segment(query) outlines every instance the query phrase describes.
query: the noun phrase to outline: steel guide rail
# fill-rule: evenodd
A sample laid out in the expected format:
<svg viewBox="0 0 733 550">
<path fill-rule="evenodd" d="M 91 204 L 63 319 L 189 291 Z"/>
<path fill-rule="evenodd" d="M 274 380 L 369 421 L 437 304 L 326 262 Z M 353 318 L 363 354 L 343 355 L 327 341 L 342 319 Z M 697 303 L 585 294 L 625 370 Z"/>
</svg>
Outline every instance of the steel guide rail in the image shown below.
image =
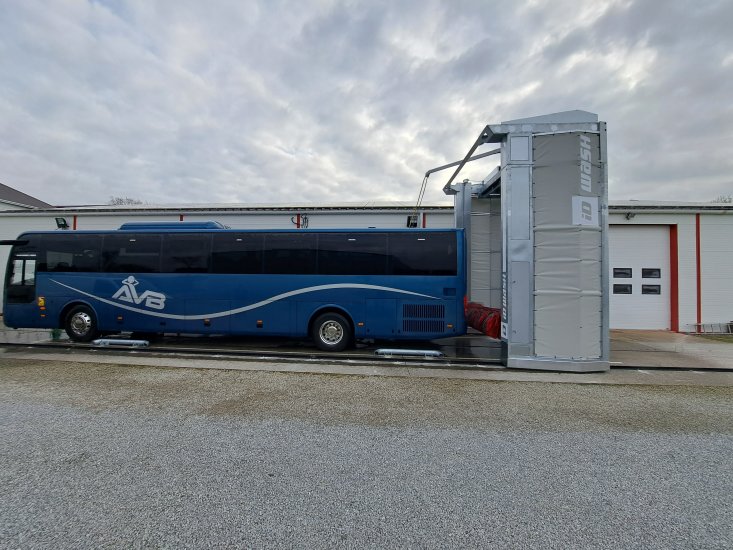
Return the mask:
<svg viewBox="0 0 733 550">
<path fill-rule="evenodd" d="M 406 364 L 417 367 L 438 369 L 488 371 L 505 369 L 498 360 L 470 358 L 441 358 L 380 356 L 375 354 L 341 353 L 337 354 L 314 351 L 300 352 L 288 352 L 259 349 L 247 350 L 237 350 L 213 348 L 171 347 L 134 347 L 94 346 L 90 344 L 45 342 L 37 343 L 14 343 L 0 343 L 0 348 L 5 347 L 17 349 L 22 348 L 30 348 L 38 350 L 56 350 L 98 352 L 108 355 L 142 355 L 155 356 L 176 355 L 196 357 L 206 356 L 210 359 L 239 358 L 247 360 L 274 360 L 291 362 L 302 361 L 320 361 L 333 364 L 342 364 L 375 363 L 399 366 Z"/>
<path fill-rule="evenodd" d="M 337 357 L 330 353 L 308 352 L 274 352 L 270 350 L 232 350 L 212 348 L 170 347 L 165 348 L 147 347 L 138 347 L 126 348 L 110 346 L 100 347 L 87 344 L 53 343 L 13 343 L 0 343 L 0 348 L 20 349 L 25 348 L 40 350 L 55 350 L 99 352 L 107 356 L 141 355 L 156 356 L 178 355 L 182 357 L 206 357 L 213 360 L 239 358 L 246 361 L 261 360 L 265 361 L 302 362 L 320 361 L 324 363 L 353 365 L 366 364 L 392 365 L 396 367 L 408 365 L 417 368 L 445 370 L 528 372 L 538 372 L 530 369 L 506 368 L 498 360 L 474 358 L 438 358 L 382 356 L 371 354 L 339 353 Z M 634 365 L 625 365 L 611 364 L 611 370 L 646 370 L 680 372 L 689 372 L 694 371 L 732 373 L 731 369 L 719 368 L 706 368 L 702 370 L 698 367 L 682 368 L 672 368 L 660 366 Z"/>
</svg>

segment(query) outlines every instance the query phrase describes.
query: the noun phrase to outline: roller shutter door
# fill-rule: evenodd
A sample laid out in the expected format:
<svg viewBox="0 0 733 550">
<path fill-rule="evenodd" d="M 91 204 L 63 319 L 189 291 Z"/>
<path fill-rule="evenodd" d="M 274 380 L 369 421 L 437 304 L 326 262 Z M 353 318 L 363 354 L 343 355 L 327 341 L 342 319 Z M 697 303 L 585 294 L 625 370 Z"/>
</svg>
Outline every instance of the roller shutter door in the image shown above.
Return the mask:
<svg viewBox="0 0 733 550">
<path fill-rule="evenodd" d="M 609 233 L 609 252 L 610 276 L 609 280 L 610 304 L 610 327 L 622 329 L 645 329 L 670 330 L 670 274 L 669 225 L 611 225 Z"/>
</svg>

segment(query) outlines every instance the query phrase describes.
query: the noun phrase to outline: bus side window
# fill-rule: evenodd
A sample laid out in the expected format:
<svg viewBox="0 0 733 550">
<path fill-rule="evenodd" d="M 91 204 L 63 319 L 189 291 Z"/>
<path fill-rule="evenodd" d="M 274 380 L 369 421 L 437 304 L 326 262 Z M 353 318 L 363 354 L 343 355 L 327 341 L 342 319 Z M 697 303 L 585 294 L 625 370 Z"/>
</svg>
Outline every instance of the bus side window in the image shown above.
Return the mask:
<svg viewBox="0 0 733 550">
<path fill-rule="evenodd" d="M 23 281 L 24 264 L 25 264 L 24 260 L 14 259 L 12 265 L 12 271 L 9 278 L 9 285 L 22 285 Z"/>
<path fill-rule="evenodd" d="M 73 235 L 68 232 L 61 232 L 57 234 L 44 236 L 42 250 L 38 270 L 46 272 L 99 272 L 100 252 L 102 239 L 100 235 L 88 234 Z"/>
<path fill-rule="evenodd" d="M 209 268 L 211 234 L 170 234 L 165 236 L 163 247 L 162 272 L 167 273 L 207 273 Z"/>
<path fill-rule="evenodd" d="M 264 258 L 264 274 L 315 274 L 317 261 L 317 242 L 315 234 L 305 233 L 273 233 L 265 235 Z"/>
<path fill-rule="evenodd" d="M 212 272 L 222 274 L 261 274 L 263 265 L 263 246 L 264 236 L 260 233 L 234 233 L 227 232 L 213 235 L 212 266 Z"/>
<path fill-rule="evenodd" d="M 103 271 L 110 273 L 155 273 L 160 272 L 161 246 L 162 239 L 160 235 L 140 233 L 142 234 L 121 233 L 105 235 L 102 251 Z"/>
<path fill-rule="evenodd" d="M 447 232 L 407 232 L 389 234 L 390 274 L 397 275 L 433 276 L 441 275 L 448 276 L 454 276 L 457 272 L 457 249 L 455 243 L 455 234 Z"/>
<path fill-rule="evenodd" d="M 10 278 L 9 285 L 24 286 L 30 286 L 35 284 L 36 259 L 21 259 L 17 258 L 13 260 L 13 266 Z"/>
<path fill-rule="evenodd" d="M 318 235 L 318 273 L 324 275 L 385 275 L 387 266 L 387 233 L 339 233 L 323 233 Z"/>
</svg>

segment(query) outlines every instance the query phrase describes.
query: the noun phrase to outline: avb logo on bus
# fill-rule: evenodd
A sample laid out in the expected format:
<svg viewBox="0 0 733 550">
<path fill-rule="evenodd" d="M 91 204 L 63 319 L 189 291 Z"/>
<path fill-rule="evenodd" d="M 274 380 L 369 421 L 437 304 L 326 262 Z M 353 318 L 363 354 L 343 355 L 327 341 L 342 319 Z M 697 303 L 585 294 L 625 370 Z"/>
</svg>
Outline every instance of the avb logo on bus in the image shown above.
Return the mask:
<svg viewBox="0 0 733 550">
<path fill-rule="evenodd" d="M 111 298 L 138 305 L 145 302 L 144 306 L 154 309 L 160 310 L 164 309 L 166 297 L 164 294 L 148 290 L 139 295 L 135 287 L 140 283 L 133 276 L 129 276 L 122 281 L 122 286 Z"/>
</svg>

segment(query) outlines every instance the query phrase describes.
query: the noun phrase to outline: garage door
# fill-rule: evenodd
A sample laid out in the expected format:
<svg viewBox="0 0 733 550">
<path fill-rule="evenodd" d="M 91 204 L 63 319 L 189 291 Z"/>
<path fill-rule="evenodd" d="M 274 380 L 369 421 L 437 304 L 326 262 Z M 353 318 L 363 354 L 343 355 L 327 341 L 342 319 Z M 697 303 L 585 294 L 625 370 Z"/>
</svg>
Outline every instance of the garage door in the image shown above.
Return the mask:
<svg viewBox="0 0 733 550">
<path fill-rule="evenodd" d="M 670 329 L 670 289 L 669 226 L 645 225 L 626 226 L 611 225 L 609 233 L 610 295 L 610 328 L 645 329 Z"/>
</svg>

